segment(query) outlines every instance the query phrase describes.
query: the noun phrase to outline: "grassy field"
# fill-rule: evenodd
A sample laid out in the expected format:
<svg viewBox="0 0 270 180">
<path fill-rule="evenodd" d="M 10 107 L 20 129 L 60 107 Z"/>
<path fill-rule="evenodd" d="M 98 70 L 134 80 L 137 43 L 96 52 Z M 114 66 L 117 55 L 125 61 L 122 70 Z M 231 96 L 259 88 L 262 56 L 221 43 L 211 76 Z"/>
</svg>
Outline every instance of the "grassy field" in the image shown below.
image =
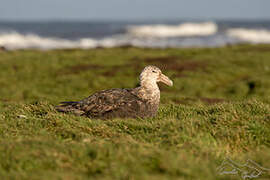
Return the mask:
<svg viewBox="0 0 270 180">
<path fill-rule="evenodd" d="M 270 45 L 239 45 L 219 48 L 167 49 L 143 49 L 128 47 L 107 49 L 79 50 L 60 50 L 46 51 L 28 50 L 0 52 L 0 179 L 89 179 L 93 178 L 106 179 L 199 179 L 215 180 L 240 179 L 241 173 L 232 175 L 226 174 L 222 175 L 218 168 L 226 158 L 241 164 L 245 163 L 249 159 L 266 168 L 270 168 Z M 115 119 L 106 121 L 90 119 L 56 112 L 53 107 L 60 101 L 73 100 L 79 100 L 97 91 L 112 88 L 128 88 L 135 87 L 138 83 L 138 75 L 145 65 L 158 65 L 174 82 L 173 88 L 160 85 L 161 93 L 161 103 L 158 116 L 154 118 L 144 119 Z M 270 172 L 264 169 L 258 179 L 270 179 Z M 229 170 L 229 165 L 223 170 Z"/>
</svg>

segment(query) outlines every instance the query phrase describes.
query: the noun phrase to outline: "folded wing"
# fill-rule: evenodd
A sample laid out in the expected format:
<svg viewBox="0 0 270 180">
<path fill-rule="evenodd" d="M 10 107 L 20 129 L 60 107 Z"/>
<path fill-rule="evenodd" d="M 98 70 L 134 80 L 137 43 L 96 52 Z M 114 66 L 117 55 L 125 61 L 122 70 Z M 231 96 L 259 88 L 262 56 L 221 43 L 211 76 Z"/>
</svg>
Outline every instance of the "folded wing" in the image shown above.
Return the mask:
<svg viewBox="0 0 270 180">
<path fill-rule="evenodd" d="M 132 89 L 109 89 L 111 90 L 106 90 L 98 92 L 80 101 L 76 102 L 64 102 L 59 106 L 57 106 L 57 110 L 63 112 L 69 112 L 73 113 L 77 115 L 83 115 L 87 116 L 91 118 L 98 118 L 105 119 L 117 117 L 125 118 L 126 117 L 141 117 L 143 110 L 147 109 L 147 104 L 134 93 Z"/>
</svg>

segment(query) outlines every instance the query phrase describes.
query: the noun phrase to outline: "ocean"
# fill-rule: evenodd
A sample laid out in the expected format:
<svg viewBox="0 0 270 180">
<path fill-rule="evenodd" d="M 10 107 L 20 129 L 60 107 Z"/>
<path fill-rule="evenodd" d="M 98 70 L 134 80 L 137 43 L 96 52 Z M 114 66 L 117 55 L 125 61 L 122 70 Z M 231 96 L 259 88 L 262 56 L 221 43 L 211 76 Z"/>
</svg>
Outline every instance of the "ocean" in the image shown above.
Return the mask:
<svg viewBox="0 0 270 180">
<path fill-rule="evenodd" d="M 81 48 L 85 49 L 101 47 L 135 46 L 138 47 L 162 48 L 171 47 L 214 47 L 228 45 L 232 44 L 247 43 L 255 44 L 260 43 L 270 44 L 270 21 L 264 21 L 259 21 L 151 21 L 133 22 L 123 21 L 119 22 L 107 21 L 79 21 L 75 22 L 69 21 L 54 21 L 32 22 L 0 22 L 0 46 L 9 50 L 20 49 L 44 49 Z"/>
</svg>

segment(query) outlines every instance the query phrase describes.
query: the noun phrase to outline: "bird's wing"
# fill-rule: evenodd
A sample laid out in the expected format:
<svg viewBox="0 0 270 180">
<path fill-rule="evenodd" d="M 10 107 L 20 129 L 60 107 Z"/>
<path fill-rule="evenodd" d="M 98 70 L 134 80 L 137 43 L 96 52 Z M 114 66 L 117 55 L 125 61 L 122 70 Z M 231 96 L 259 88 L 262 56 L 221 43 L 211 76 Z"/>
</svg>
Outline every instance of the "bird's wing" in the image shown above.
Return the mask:
<svg viewBox="0 0 270 180">
<path fill-rule="evenodd" d="M 140 107 L 143 102 L 142 100 L 135 95 L 132 91 L 132 89 L 109 89 L 111 90 L 106 90 L 98 92 L 80 101 L 75 105 L 77 109 L 78 109 L 85 112 L 84 114 L 90 117 L 104 117 L 108 116 L 117 117 L 115 116 L 121 117 L 128 116 L 128 114 L 126 113 L 132 114 L 136 113 L 142 107 Z"/>
</svg>

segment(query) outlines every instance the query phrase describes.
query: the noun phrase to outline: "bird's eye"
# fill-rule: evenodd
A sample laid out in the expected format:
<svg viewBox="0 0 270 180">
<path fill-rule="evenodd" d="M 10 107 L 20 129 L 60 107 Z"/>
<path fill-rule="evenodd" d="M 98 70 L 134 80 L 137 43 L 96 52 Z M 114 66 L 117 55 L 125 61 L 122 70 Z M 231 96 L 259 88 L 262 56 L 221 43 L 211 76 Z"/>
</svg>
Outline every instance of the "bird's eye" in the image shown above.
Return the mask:
<svg viewBox="0 0 270 180">
<path fill-rule="evenodd" d="M 153 70 L 152 72 L 154 73 L 158 73 L 157 72 Z"/>
</svg>

